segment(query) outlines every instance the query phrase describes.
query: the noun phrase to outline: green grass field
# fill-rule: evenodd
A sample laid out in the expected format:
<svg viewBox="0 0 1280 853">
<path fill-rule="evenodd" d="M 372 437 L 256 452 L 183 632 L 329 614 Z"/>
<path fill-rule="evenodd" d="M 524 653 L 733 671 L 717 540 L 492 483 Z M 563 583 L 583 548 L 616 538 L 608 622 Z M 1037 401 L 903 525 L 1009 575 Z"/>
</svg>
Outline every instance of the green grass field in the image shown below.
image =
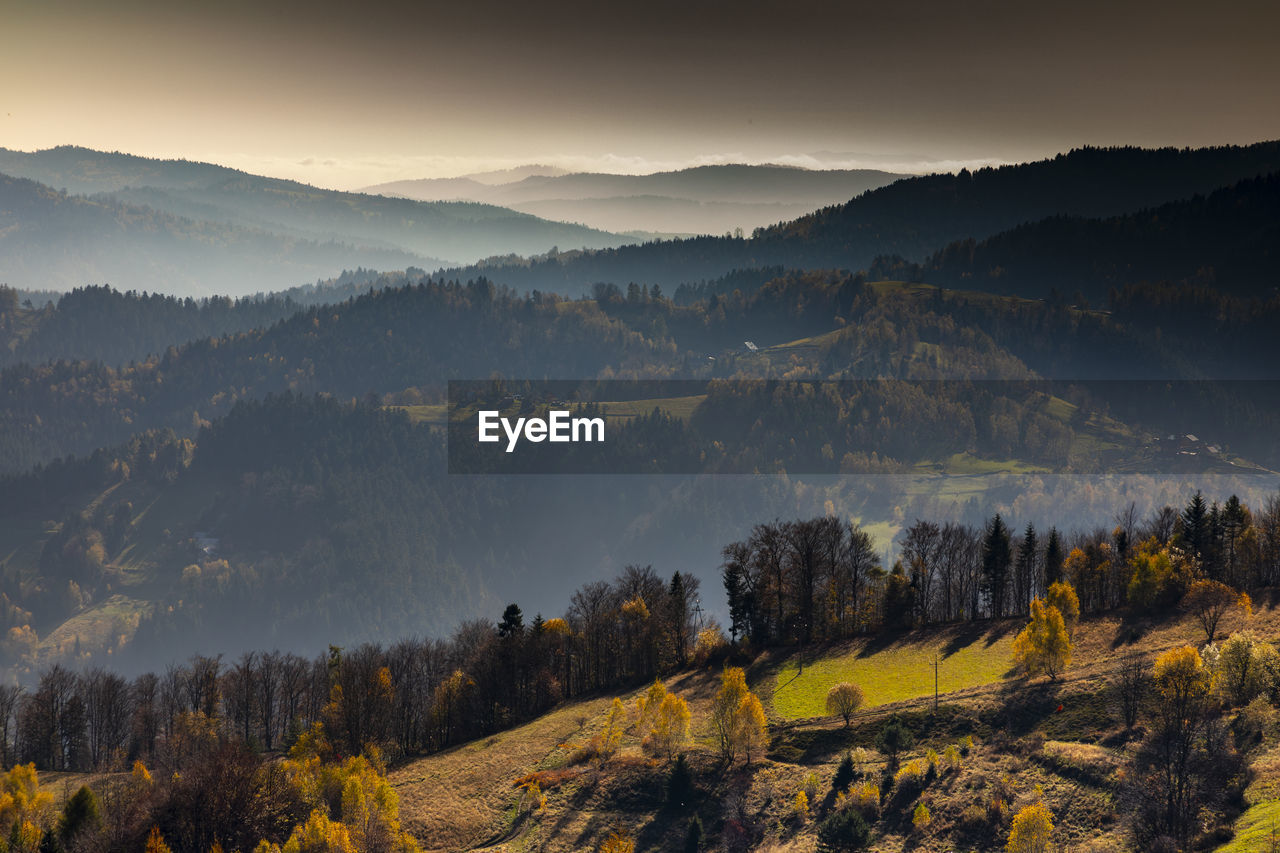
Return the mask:
<svg viewBox="0 0 1280 853">
<path fill-rule="evenodd" d="M 1280 847 L 1280 799 L 1258 803 L 1250 807 L 1235 823 L 1236 836 L 1228 843 L 1216 849 L 1218 853 L 1268 853 Z"/>
<path fill-rule="evenodd" d="M 773 711 L 778 718 L 791 719 L 826 715 L 825 698 L 830 687 L 841 682 L 852 682 L 863 689 L 865 708 L 901 701 L 932 696 L 934 691 L 934 656 L 939 653 L 938 688 L 942 694 L 997 682 L 1003 679 L 1012 665 L 1012 635 L 1006 635 L 992 642 L 986 634 L 957 649 L 950 648 L 950 637 L 936 635 L 919 643 L 909 640 L 869 651 L 866 644 L 860 644 L 845 652 L 806 662 L 802 674 L 794 658 L 783 665 L 776 672 L 772 696 Z"/>
<path fill-rule="evenodd" d="M 706 399 L 706 394 L 683 397 L 650 399 L 631 401 L 610 401 L 600 403 L 601 407 L 609 418 L 626 418 L 649 414 L 656 408 L 673 417 L 682 420 L 687 420 L 698 405 Z"/>
</svg>

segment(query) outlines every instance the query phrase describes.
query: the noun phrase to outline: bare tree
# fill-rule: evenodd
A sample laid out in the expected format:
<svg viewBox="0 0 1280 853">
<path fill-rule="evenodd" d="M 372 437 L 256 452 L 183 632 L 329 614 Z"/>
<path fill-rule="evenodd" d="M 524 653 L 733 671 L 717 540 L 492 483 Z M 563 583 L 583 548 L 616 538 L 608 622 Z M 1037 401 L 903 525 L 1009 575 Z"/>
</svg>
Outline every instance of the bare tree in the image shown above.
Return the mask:
<svg viewBox="0 0 1280 853">
<path fill-rule="evenodd" d="M 129 735 L 132 708 L 129 687 L 121 676 L 95 666 L 81 676 L 78 687 L 83 698 L 86 716 L 89 759 L 95 769 L 104 767 L 116 751 L 123 749 Z"/>
<path fill-rule="evenodd" d="M 17 714 L 23 694 L 22 688 L 15 684 L 0 685 L 0 764 L 4 767 L 10 767 L 15 763 L 14 744 L 17 734 L 16 728 Z"/>
<path fill-rule="evenodd" d="M 1142 712 L 1151 688 L 1151 681 L 1148 662 L 1138 655 L 1127 659 L 1119 667 L 1115 687 L 1122 718 L 1127 729 L 1133 729 Z"/>
<path fill-rule="evenodd" d="M 276 740 L 278 721 L 277 715 L 281 675 L 281 654 L 277 651 L 263 653 L 260 658 L 256 680 L 256 703 L 260 722 L 264 748 L 270 752 Z"/>
</svg>

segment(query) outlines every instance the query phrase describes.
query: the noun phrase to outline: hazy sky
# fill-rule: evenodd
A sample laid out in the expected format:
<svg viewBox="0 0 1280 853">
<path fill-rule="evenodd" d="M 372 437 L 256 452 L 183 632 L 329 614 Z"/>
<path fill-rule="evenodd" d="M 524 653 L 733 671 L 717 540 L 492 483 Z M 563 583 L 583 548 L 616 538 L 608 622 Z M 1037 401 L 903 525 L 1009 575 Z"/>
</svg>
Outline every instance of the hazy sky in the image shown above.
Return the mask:
<svg viewBox="0 0 1280 853">
<path fill-rule="evenodd" d="M 617 171 L 647 171 L 698 162 L 767 161 L 919 170 L 1038 157 L 1083 144 L 1202 145 L 1280 138 L 1280 62 L 1275 58 L 1280 2 L 1037 2 L 1030 0 L 865 3 L 755 2 L 449 2 L 360 3 L 0 0 L 0 146 L 27 150 L 69 143 L 154 156 L 194 158 L 345 189 L 405 177 L 436 177 L 532 162 Z"/>
</svg>

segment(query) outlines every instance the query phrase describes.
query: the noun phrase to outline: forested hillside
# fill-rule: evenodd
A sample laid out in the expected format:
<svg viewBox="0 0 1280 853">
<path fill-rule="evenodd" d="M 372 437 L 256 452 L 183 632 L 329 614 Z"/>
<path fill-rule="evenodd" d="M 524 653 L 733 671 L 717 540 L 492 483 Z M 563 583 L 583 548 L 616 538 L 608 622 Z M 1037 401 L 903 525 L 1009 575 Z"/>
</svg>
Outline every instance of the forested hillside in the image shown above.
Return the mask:
<svg viewBox="0 0 1280 853">
<path fill-rule="evenodd" d="M 598 248 L 617 245 L 623 240 L 605 232 L 547 220 L 492 205 L 469 203 L 432 203 L 328 190 L 189 161 L 163 161 L 69 147 L 29 153 L 0 150 L 0 280 L 14 287 L 60 289 L 100 284 L 194 296 L 229 294 L 237 296 L 285 288 L 359 266 L 388 270 L 473 262 L 492 254 L 540 254 L 555 247 Z"/>
<path fill-rule="evenodd" d="M 1112 290 L 1140 282 L 1170 282 L 1216 286 L 1239 298 L 1275 299 L 1280 287 L 1280 175 L 1273 173 L 1187 200 L 1181 200 L 1135 213 L 1103 219 L 1060 216 L 1028 224 L 980 241 L 968 240 L 946 246 L 920 265 L 879 264 L 886 274 L 949 286 L 1043 298 L 1057 291 L 1101 303 Z"/>
<path fill-rule="evenodd" d="M 0 279 L 12 286 L 30 289 L 68 289 L 94 283 L 186 295 L 205 296 L 220 293 L 246 294 L 331 275 L 334 270 L 362 265 L 393 269 L 412 264 L 431 266 L 434 262 L 385 243 L 376 246 L 336 243 L 329 237 L 280 233 L 263 226 L 196 219 L 109 198 L 69 195 L 33 181 L 0 174 Z"/>
<path fill-rule="evenodd" d="M 955 240 L 982 239 L 1020 225 L 1053 216 L 1104 218 L 1149 208 L 1280 171 L 1280 144 L 1269 142 L 1243 147 L 1188 149 L 1087 148 L 1032 163 L 904 179 L 804 217 L 758 231 L 748 239 L 702 238 L 631 246 L 591 253 L 567 253 L 536 259 L 487 264 L 484 274 L 515 287 L 581 293 L 597 281 L 638 282 L 672 288 L 682 283 L 715 278 L 735 269 L 779 265 L 789 268 L 868 269 L 878 256 L 900 256 L 916 263 Z M 451 271 L 449 275 L 474 276 L 479 268 Z"/>
</svg>

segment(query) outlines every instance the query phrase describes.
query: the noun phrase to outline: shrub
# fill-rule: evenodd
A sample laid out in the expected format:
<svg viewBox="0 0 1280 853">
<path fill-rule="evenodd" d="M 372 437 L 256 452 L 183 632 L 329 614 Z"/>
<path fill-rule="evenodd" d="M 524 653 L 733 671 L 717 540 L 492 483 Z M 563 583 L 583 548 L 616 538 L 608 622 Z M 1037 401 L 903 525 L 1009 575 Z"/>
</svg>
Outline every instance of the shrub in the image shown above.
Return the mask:
<svg viewBox="0 0 1280 853">
<path fill-rule="evenodd" d="M 1047 853 L 1053 828 L 1052 817 L 1047 807 L 1040 802 L 1023 808 L 1015 818 L 1006 849 L 1010 853 Z"/>
<path fill-rule="evenodd" d="M 842 792 L 847 791 L 855 777 L 854 761 L 850 754 L 846 754 L 838 766 L 832 780 L 832 788 L 837 792 Z"/>
<path fill-rule="evenodd" d="M 859 747 L 852 750 L 849 754 L 858 772 L 864 772 L 865 766 L 875 758 L 875 753 L 862 747 Z"/>
<path fill-rule="evenodd" d="M 961 768 L 962 762 L 961 751 L 959 746 L 955 744 L 951 744 L 946 747 L 943 753 L 941 762 L 944 769 L 950 771 L 957 771 Z"/>
<path fill-rule="evenodd" d="M 811 772 L 804 778 L 803 789 L 810 803 L 814 802 L 818 795 L 820 784 L 819 778 L 816 772 Z"/>
<path fill-rule="evenodd" d="M 634 853 L 635 848 L 635 844 L 629 833 L 621 829 L 612 832 L 607 836 L 599 849 L 599 853 Z"/>
<path fill-rule="evenodd" d="M 713 624 L 699 631 L 695 640 L 693 654 L 695 665 L 704 666 L 711 660 L 721 656 L 728 650 L 728 641 L 719 625 Z"/>
<path fill-rule="evenodd" d="M 1231 635 L 1222 645 L 1212 668 L 1217 686 L 1227 699 L 1237 705 L 1247 704 L 1260 694 L 1271 687 L 1272 674 L 1277 670 L 1277 653 L 1274 646 L 1258 638 L 1250 631 L 1242 631 Z"/>
<path fill-rule="evenodd" d="M 918 804 L 913 812 L 912 821 L 913 828 L 920 829 L 928 825 L 931 821 L 931 814 L 929 808 L 922 802 Z"/>
<path fill-rule="evenodd" d="M 959 741 L 959 749 L 961 757 L 967 757 L 974 748 L 975 745 L 973 735 L 967 735 Z"/>
<path fill-rule="evenodd" d="M 866 781 L 853 786 L 848 799 L 848 803 L 868 818 L 874 819 L 879 814 L 880 806 L 880 788 L 874 781 Z"/>
<path fill-rule="evenodd" d="M 983 832 L 987 828 L 988 810 L 984 805 L 979 803 L 969 804 L 962 812 L 959 823 L 964 830 L 971 833 Z"/>
<path fill-rule="evenodd" d="M 536 780 L 530 780 L 521 786 L 524 791 L 521 798 L 521 810 L 531 812 L 540 811 L 546 806 L 546 797 L 539 784 Z"/>
<path fill-rule="evenodd" d="M 847 809 L 832 813 L 819 825 L 818 834 L 819 851 L 854 851 L 865 847 L 870 837 L 870 828 L 859 812 Z"/>
<path fill-rule="evenodd" d="M 913 795 L 923 789 L 928 768 L 927 763 L 922 759 L 916 759 L 902 765 L 900 769 L 894 775 L 893 782 L 895 789 L 900 793 L 906 795 Z"/>
<path fill-rule="evenodd" d="M 1237 748 L 1245 750 L 1261 743 L 1269 732 L 1274 729 L 1277 714 L 1275 709 L 1265 697 L 1259 696 L 1253 700 L 1238 713 L 1233 723 L 1233 727 Z"/>
<path fill-rule="evenodd" d="M 914 744 L 914 739 L 910 731 L 899 721 L 895 719 L 884 726 L 876 737 L 876 746 L 879 751 L 887 756 L 891 767 L 896 767 L 899 754 L 910 749 Z"/>
<path fill-rule="evenodd" d="M 793 800 L 792 807 L 792 812 L 795 817 L 802 822 L 808 819 L 809 813 L 809 799 L 803 790 L 797 792 Z"/>
</svg>

